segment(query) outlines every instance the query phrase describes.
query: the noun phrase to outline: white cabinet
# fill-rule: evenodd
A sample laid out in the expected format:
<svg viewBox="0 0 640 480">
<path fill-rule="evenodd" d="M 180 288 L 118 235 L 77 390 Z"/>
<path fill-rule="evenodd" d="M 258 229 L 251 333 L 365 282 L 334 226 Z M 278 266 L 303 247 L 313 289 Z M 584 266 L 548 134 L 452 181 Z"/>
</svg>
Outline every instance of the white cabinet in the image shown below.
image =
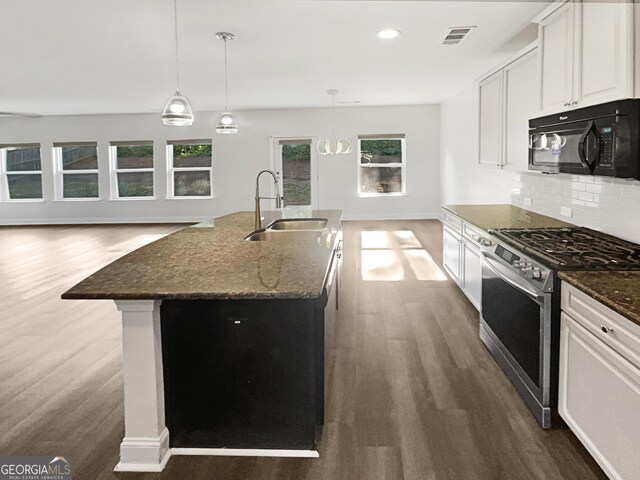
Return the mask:
<svg viewBox="0 0 640 480">
<path fill-rule="evenodd" d="M 573 287 L 563 282 L 560 351 L 559 394 L 559 412 L 568 425 L 593 456 L 608 476 L 613 479 L 640 479 L 640 458 L 637 454 L 637 448 L 640 444 L 640 334 L 639 327 Z"/>
<path fill-rule="evenodd" d="M 541 15 L 539 20 L 540 64 L 540 105 L 543 113 L 553 113 L 567 109 L 591 105 L 634 96 L 634 57 L 634 5 L 629 2 L 603 2 L 599 0 L 584 0 L 576 2 L 566 2 L 549 13 Z"/>
<path fill-rule="evenodd" d="M 443 265 L 447 272 L 456 283 L 460 284 L 461 262 L 461 239 L 460 235 L 449 228 L 445 225 L 443 232 Z"/>
<path fill-rule="evenodd" d="M 482 265 L 480 253 L 480 245 L 484 238 L 488 237 L 487 233 L 463 220 L 447 210 L 443 210 L 443 262 L 445 269 L 478 311 L 481 309 L 482 279 Z"/>
<path fill-rule="evenodd" d="M 534 45 L 530 45 L 502 68 L 481 80 L 479 84 L 479 163 L 517 170 L 527 170 L 528 162 L 528 120 L 539 115 L 539 95 L 537 68 L 537 51 Z"/>
<path fill-rule="evenodd" d="M 464 241 L 462 245 L 463 249 L 463 270 L 464 274 L 463 281 L 463 290 L 469 299 L 474 305 L 476 309 L 481 310 L 482 274 L 482 266 L 480 252 L 478 247 L 468 241 Z"/>
<path fill-rule="evenodd" d="M 540 103 L 542 111 L 558 111 L 567 107 L 573 96 L 573 66 L 574 44 L 574 6 L 573 2 L 568 2 L 540 22 L 538 29 L 540 67 Z"/>
<path fill-rule="evenodd" d="M 539 113 L 538 96 L 539 86 L 537 50 L 533 50 L 508 65 L 504 69 L 505 110 L 504 115 L 504 154 L 503 165 L 507 168 L 525 172 L 528 168 L 528 139 L 529 119 L 536 117 Z"/>
<path fill-rule="evenodd" d="M 479 131 L 480 147 L 480 151 L 479 160 L 481 164 L 486 164 L 500 166 L 502 162 L 503 101 L 503 72 L 501 70 L 481 81 L 479 85 L 480 109 Z"/>
</svg>

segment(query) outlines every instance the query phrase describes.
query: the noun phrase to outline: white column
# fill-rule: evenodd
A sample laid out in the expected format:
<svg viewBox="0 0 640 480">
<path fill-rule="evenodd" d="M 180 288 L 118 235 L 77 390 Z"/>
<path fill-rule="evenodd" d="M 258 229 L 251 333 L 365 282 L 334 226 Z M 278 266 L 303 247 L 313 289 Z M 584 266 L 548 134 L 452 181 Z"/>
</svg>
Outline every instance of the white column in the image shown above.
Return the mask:
<svg viewBox="0 0 640 480">
<path fill-rule="evenodd" d="M 170 456 L 169 443 L 169 433 L 165 423 L 164 393 L 160 320 L 160 300 L 116 300 L 117 309 L 122 311 L 125 434 L 120 449 L 120 461 L 114 471 L 159 472 L 163 470 Z"/>
</svg>

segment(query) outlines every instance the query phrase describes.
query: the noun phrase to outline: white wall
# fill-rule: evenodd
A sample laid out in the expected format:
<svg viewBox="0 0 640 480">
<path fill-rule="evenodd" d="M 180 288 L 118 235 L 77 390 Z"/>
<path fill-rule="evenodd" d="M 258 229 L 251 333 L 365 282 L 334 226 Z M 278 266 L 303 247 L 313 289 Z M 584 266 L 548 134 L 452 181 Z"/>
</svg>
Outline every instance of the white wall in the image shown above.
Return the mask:
<svg viewBox="0 0 640 480">
<path fill-rule="evenodd" d="M 252 210 L 256 175 L 259 170 L 270 167 L 270 136 L 316 136 L 320 138 L 331 135 L 331 108 L 314 109 L 237 111 L 240 132 L 236 135 L 217 135 L 214 128 L 218 115 L 214 113 L 198 113 L 192 127 L 169 127 L 162 125 L 159 114 L 75 116 L 0 119 L 0 143 L 40 143 L 42 148 L 44 202 L 0 202 L 0 223 L 48 223 L 200 220 L 239 210 Z M 407 195 L 396 197 L 363 198 L 357 195 L 357 168 L 356 151 L 349 155 L 318 157 L 318 177 L 319 207 L 326 209 L 343 209 L 347 219 L 436 218 L 439 210 L 440 109 L 437 105 L 387 107 L 347 107 L 336 109 L 336 133 L 354 141 L 358 134 L 401 133 L 406 134 L 406 155 Z M 166 169 L 165 140 L 213 138 L 214 164 L 213 185 L 214 199 L 166 199 Z M 157 200 L 109 200 L 108 141 L 153 140 L 155 147 L 155 184 Z M 54 201 L 52 143 L 72 141 L 98 141 L 101 201 Z"/>
<path fill-rule="evenodd" d="M 512 194 L 512 204 L 517 206 L 572 223 L 601 231 L 640 244 L 640 181 L 596 176 L 588 176 L 564 174 L 547 175 L 536 172 L 516 174 Z M 563 207 L 571 209 L 571 217 L 563 216 L 561 212 Z M 525 197 L 531 200 L 531 206 L 525 206 Z"/>
<path fill-rule="evenodd" d="M 510 171 L 479 164 L 478 149 L 479 139 L 478 122 L 479 108 L 478 87 L 475 83 L 441 104 L 441 134 L 440 187 L 442 204 L 497 204 L 510 203 L 510 196 L 514 173 Z"/>
</svg>

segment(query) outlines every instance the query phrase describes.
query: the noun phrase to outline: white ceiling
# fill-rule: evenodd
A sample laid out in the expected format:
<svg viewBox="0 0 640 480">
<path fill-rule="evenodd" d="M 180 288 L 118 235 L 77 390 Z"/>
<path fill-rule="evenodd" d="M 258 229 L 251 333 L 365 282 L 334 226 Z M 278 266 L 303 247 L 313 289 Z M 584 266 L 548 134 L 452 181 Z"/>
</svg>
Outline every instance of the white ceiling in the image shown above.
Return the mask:
<svg viewBox="0 0 640 480">
<path fill-rule="evenodd" d="M 236 39 L 228 43 L 229 69 L 229 100 L 231 109 L 313 107 L 330 105 L 329 87 L 340 89 L 336 102 L 358 100 L 364 105 L 437 104 L 465 87 L 469 82 L 535 38 L 535 27 L 529 20 L 547 5 L 546 1 L 516 2 L 269 0 L 178 0 L 181 89 L 196 111 L 215 111 L 224 108 L 223 42 L 215 39 L 215 31 L 235 32 Z M 0 31 L 0 112 L 25 112 L 45 115 L 70 114 L 160 112 L 175 87 L 173 0 L 0 0 L 2 24 Z M 478 26 L 458 47 L 441 45 L 449 26 Z M 376 31 L 395 27 L 403 32 L 399 39 L 383 41 L 375 37 Z"/>
</svg>

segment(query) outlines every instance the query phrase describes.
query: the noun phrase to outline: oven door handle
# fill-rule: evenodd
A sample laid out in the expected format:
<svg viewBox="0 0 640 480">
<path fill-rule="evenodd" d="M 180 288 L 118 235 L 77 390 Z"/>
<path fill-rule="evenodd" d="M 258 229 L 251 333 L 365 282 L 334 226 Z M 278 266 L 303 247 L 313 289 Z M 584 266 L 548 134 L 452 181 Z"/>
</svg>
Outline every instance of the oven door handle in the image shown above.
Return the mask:
<svg viewBox="0 0 640 480">
<path fill-rule="evenodd" d="M 540 304 L 544 302 L 544 294 L 540 294 L 525 287 L 508 276 L 507 273 L 502 271 L 498 265 L 499 265 L 493 257 L 483 250 L 481 253 L 485 264 L 489 270 L 490 270 L 501 279 L 516 289 L 523 293 L 536 302 Z"/>
</svg>

